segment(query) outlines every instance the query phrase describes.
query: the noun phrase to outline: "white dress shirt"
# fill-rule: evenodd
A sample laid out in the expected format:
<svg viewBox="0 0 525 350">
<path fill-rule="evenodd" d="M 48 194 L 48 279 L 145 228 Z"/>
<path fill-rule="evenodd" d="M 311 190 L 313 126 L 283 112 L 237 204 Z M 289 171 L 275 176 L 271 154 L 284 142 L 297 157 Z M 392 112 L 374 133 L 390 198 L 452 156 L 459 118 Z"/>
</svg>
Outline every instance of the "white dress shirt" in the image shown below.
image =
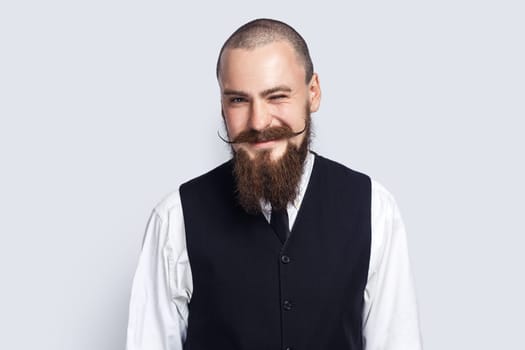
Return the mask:
<svg viewBox="0 0 525 350">
<path fill-rule="evenodd" d="M 130 303 L 126 350 L 182 350 L 186 335 L 188 316 L 188 305 L 191 299 L 193 289 L 192 274 L 187 252 L 183 214 L 179 192 L 175 191 L 162 200 L 154 209 L 149 219 L 137 268 L 133 281 Z M 363 325 L 363 336 L 366 350 L 422 350 L 416 300 L 410 268 L 405 230 L 399 210 L 393 197 L 381 184 L 372 179 L 371 202 L 371 226 L 372 232 L 370 260 L 367 283 L 364 294 Z M 299 195 L 295 202 L 288 205 L 290 230 L 294 223 L 310 177 L 315 159 L 313 154 L 309 153 L 306 159 L 304 172 L 300 182 Z M 261 203 L 263 213 L 269 223 L 271 214 L 271 204 Z"/>
</svg>

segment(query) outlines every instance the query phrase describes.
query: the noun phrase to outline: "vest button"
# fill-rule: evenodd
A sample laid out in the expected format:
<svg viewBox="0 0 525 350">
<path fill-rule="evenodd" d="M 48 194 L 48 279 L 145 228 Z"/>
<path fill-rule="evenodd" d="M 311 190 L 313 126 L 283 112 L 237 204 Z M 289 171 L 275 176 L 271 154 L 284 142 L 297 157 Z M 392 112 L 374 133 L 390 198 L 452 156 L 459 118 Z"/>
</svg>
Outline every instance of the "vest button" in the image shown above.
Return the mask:
<svg viewBox="0 0 525 350">
<path fill-rule="evenodd" d="M 288 264 L 291 260 L 289 259 L 291 258 L 285 255 L 284 255 L 282 256 L 281 257 L 281 262 L 285 264 Z"/>
<path fill-rule="evenodd" d="M 289 300 L 285 300 L 283 303 L 283 308 L 288 311 L 290 311 L 292 308 L 292 304 Z"/>
<path fill-rule="evenodd" d="M 285 350 L 292 350 L 292 348 L 290 347 L 286 347 Z"/>
</svg>

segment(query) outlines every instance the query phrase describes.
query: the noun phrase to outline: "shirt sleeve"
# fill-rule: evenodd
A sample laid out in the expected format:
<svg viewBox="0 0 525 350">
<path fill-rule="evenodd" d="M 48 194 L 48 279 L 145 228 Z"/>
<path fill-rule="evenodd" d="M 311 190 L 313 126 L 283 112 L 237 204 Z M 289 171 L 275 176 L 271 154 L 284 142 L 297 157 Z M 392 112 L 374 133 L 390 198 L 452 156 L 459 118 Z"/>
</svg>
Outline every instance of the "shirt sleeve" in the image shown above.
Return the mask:
<svg viewBox="0 0 525 350">
<path fill-rule="evenodd" d="M 188 311 L 188 304 L 191 293 L 192 284 L 185 242 L 185 235 L 180 206 L 174 210 L 175 214 L 170 214 L 169 210 L 153 210 L 148 222 L 145 234 L 137 268 L 134 276 L 129 307 L 129 313 L 127 333 L 127 350 L 182 350 L 186 335 Z"/>
<path fill-rule="evenodd" d="M 372 180 L 372 240 L 370 262 L 368 279 L 365 291 L 363 317 L 363 336 L 366 350 L 418 350 L 422 349 L 417 306 L 407 247 L 407 241 L 405 229 L 398 207 L 392 196 L 382 185 Z"/>
</svg>

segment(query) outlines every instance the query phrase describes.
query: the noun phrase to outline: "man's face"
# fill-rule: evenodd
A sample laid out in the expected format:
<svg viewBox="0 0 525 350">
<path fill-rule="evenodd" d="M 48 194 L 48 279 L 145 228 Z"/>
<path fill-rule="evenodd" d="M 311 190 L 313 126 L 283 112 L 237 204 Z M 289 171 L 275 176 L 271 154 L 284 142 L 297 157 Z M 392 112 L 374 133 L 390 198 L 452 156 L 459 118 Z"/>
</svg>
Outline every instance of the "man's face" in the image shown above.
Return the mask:
<svg viewBox="0 0 525 350">
<path fill-rule="evenodd" d="M 293 48 L 288 42 L 278 41 L 253 49 L 225 49 L 221 61 L 219 79 L 222 101 L 222 110 L 229 137 L 233 141 L 242 131 L 262 131 L 273 127 L 288 126 L 292 131 L 297 132 L 305 129 L 305 119 L 308 114 L 304 112 L 306 105 L 310 112 L 316 112 L 319 106 L 321 91 L 316 73 L 309 83 L 305 83 L 305 71 Z M 266 151 L 270 153 L 270 159 L 274 161 L 280 159 L 285 152 L 288 143 L 298 148 L 305 136 L 304 132 L 289 139 L 280 139 L 272 141 L 235 143 L 232 148 L 236 151 L 242 148 L 252 160 L 261 152 Z"/>
</svg>

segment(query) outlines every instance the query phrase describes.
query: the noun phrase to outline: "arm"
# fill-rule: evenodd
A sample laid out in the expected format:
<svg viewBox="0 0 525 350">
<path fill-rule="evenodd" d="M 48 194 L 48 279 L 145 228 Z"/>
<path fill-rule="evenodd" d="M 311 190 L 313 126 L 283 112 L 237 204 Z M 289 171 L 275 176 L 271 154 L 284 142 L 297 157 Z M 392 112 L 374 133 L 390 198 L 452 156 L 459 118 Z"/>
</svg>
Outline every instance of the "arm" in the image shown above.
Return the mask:
<svg viewBox="0 0 525 350">
<path fill-rule="evenodd" d="M 372 181 L 372 242 L 369 273 L 365 294 L 365 303 L 363 313 L 363 336 L 366 350 L 422 350 L 416 299 L 410 266 L 407 245 L 405 228 L 396 203 L 391 194 L 377 182 Z"/>
<path fill-rule="evenodd" d="M 160 204 L 152 213 L 148 222 L 141 252 L 133 283 L 129 308 L 129 316 L 127 334 L 127 350 L 181 350 L 186 334 L 188 310 L 188 304 L 191 293 L 191 273 L 187 256 L 184 227 L 178 192 L 175 206 L 168 206 L 166 201 Z"/>
</svg>

